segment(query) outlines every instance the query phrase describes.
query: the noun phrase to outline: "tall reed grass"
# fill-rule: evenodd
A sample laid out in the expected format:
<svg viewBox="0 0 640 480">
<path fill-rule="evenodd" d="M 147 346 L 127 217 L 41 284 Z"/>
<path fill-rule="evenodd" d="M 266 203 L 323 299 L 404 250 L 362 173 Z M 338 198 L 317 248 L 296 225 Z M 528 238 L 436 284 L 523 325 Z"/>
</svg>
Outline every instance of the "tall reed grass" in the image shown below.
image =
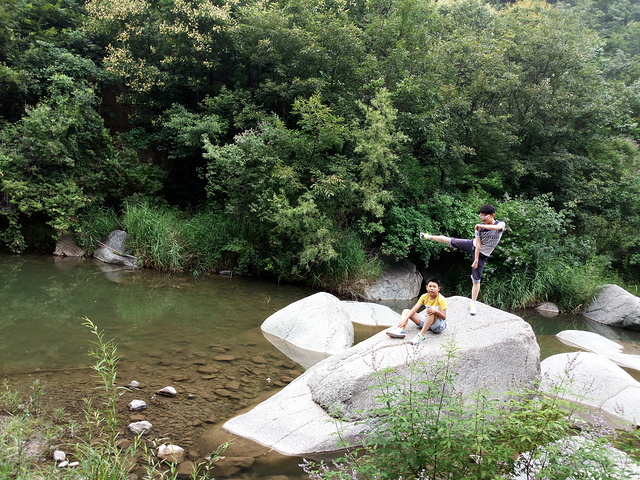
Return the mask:
<svg viewBox="0 0 640 480">
<path fill-rule="evenodd" d="M 574 265 L 559 259 L 549 263 L 532 266 L 514 271 L 507 275 L 494 275 L 487 281 L 483 281 L 481 293 L 483 299 L 488 303 L 499 308 L 510 309 L 515 309 L 532 307 L 546 301 L 552 301 L 565 313 L 577 313 L 585 306 L 592 301 L 601 285 L 606 282 L 606 276 L 604 268 L 595 262 L 591 262 L 581 265 Z"/>
<path fill-rule="evenodd" d="M 161 271 L 170 272 L 181 271 L 188 267 L 190 256 L 183 233 L 184 221 L 181 214 L 176 209 L 162 208 L 154 208 L 147 202 L 128 202 L 125 206 L 122 222 L 124 228 L 127 232 L 129 245 L 135 253 L 139 265 Z"/>
</svg>

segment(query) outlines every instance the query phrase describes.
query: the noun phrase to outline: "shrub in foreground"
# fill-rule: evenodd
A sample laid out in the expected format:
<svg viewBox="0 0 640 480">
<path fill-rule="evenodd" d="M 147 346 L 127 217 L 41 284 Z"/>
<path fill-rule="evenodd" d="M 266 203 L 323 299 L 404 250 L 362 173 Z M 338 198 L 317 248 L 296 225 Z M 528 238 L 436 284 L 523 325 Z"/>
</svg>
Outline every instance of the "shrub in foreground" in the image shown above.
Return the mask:
<svg viewBox="0 0 640 480">
<path fill-rule="evenodd" d="M 628 478 L 625 473 L 631 468 L 640 468 L 640 464 L 626 456 L 611 456 L 611 445 L 618 442 L 617 433 L 599 422 L 575 432 L 576 406 L 561 399 L 560 392 L 572 386 L 558 383 L 552 395 L 542 394 L 534 388 L 513 392 L 504 400 L 497 400 L 488 392 L 480 392 L 470 397 L 456 392 L 454 371 L 455 347 L 447 345 L 448 361 L 443 365 L 418 364 L 411 367 L 406 378 L 391 370 L 382 370 L 377 373 L 376 397 L 378 405 L 362 423 L 366 430 L 362 448 L 344 444 L 346 452 L 342 458 L 330 463 L 305 461 L 301 466 L 312 480 L 349 479 L 363 478 L 372 480 L 401 479 L 516 479 L 523 480 L 561 478 L 615 479 Z M 566 441 L 574 437 L 584 448 L 574 448 L 569 456 L 566 452 Z M 638 449 L 631 447 L 632 453 L 638 454 Z"/>
</svg>

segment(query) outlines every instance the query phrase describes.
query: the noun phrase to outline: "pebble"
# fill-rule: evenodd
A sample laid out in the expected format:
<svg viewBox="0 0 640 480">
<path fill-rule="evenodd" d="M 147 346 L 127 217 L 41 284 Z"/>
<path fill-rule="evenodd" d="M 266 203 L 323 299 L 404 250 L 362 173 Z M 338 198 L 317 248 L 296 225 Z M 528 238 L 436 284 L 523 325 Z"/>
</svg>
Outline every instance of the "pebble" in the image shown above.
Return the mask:
<svg viewBox="0 0 640 480">
<path fill-rule="evenodd" d="M 237 359 L 236 358 L 236 357 L 232 355 L 228 354 L 224 354 L 226 355 L 219 355 L 215 357 L 214 356 L 214 360 L 222 362 L 231 362 Z"/>
<path fill-rule="evenodd" d="M 197 368 L 197 372 L 204 374 L 212 374 L 219 373 L 220 369 L 218 367 L 212 366 L 202 366 Z"/>
<path fill-rule="evenodd" d="M 65 452 L 60 450 L 56 450 L 53 454 L 53 460 L 56 462 L 61 462 L 66 460 L 66 454 Z"/>
<path fill-rule="evenodd" d="M 241 386 L 240 382 L 234 380 L 225 385 L 226 390 L 227 389 L 236 391 L 239 390 Z"/>
<path fill-rule="evenodd" d="M 174 387 L 170 386 L 168 386 L 161 389 L 156 392 L 159 395 L 171 397 L 173 397 L 177 395 L 177 391 Z"/>
<path fill-rule="evenodd" d="M 137 435 L 141 434 L 144 435 L 148 434 L 152 427 L 151 423 L 147 421 L 140 421 L 129 424 L 129 430 L 133 433 Z"/>
<path fill-rule="evenodd" d="M 139 411 L 143 410 L 147 408 L 147 405 L 145 401 L 139 400 L 135 399 L 137 400 L 132 400 L 128 405 L 129 410 L 132 411 Z"/>
</svg>

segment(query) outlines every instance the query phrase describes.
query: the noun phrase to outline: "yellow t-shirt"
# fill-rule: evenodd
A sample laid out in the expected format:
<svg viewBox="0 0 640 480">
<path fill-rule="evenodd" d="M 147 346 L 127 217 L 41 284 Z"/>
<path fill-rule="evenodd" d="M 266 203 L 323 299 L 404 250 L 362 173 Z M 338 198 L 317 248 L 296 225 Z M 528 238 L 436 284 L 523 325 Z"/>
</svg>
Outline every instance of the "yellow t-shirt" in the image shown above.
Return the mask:
<svg viewBox="0 0 640 480">
<path fill-rule="evenodd" d="M 438 293 L 437 297 L 435 299 L 431 299 L 428 293 L 424 293 L 419 299 L 419 303 L 427 307 L 432 306 L 438 306 L 440 311 L 443 311 L 447 309 L 447 302 L 444 296 Z"/>
</svg>

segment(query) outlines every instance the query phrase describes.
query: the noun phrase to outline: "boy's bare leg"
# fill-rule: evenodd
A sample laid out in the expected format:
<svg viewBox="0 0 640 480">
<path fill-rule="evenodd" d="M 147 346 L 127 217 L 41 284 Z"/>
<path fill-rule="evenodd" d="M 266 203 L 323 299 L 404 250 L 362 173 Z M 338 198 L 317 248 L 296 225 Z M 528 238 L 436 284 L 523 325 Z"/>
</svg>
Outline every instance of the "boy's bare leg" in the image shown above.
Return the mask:
<svg viewBox="0 0 640 480">
<path fill-rule="evenodd" d="M 476 301 L 480 290 L 480 283 L 472 282 L 472 294 L 471 299 L 474 303 Z"/>
<path fill-rule="evenodd" d="M 419 314 L 415 313 L 412 316 L 407 318 L 407 320 L 403 323 L 402 319 L 401 319 L 401 320 L 398 326 L 402 328 L 403 330 L 407 325 L 409 320 L 413 321 L 416 325 L 420 325 L 421 320 Z M 410 311 L 409 309 L 404 309 L 402 315 L 403 319 Z"/>
<path fill-rule="evenodd" d="M 434 314 L 427 314 L 426 317 L 425 322 L 422 329 L 421 328 L 420 335 L 425 337 L 426 333 L 433 324 L 435 322 L 436 318 Z"/>
</svg>

